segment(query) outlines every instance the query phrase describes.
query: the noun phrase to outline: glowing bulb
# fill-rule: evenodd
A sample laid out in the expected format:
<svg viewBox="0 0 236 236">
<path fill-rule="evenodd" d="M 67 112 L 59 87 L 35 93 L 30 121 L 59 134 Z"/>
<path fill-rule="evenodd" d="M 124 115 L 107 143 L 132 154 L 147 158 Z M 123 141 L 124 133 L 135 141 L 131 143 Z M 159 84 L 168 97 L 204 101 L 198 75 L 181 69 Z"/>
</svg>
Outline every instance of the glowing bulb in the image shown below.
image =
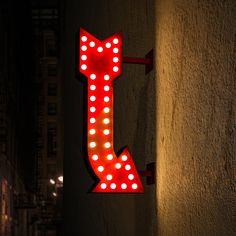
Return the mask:
<svg viewBox="0 0 236 236">
<path fill-rule="evenodd" d="M 106 118 L 103 120 L 104 124 L 109 124 L 110 120 L 107 118 Z"/>
<path fill-rule="evenodd" d="M 127 155 L 122 155 L 122 158 L 121 158 L 123 161 L 127 161 L 128 158 Z"/>
<path fill-rule="evenodd" d="M 51 179 L 49 180 L 52 185 L 54 185 L 56 183 L 55 180 Z"/>
<path fill-rule="evenodd" d="M 118 72 L 119 68 L 116 66 L 114 66 L 113 69 L 114 72 Z"/>
<path fill-rule="evenodd" d="M 86 36 L 82 36 L 81 40 L 84 42 L 88 41 L 87 40 L 87 37 Z"/>
<path fill-rule="evenodd" d="M 96 108 L 95 107 L 91 107 L 90 110 L 91 112 L 95 112 L 96 110 Z"/>
<path fill-rule="evenodd" d="M 89 47 L 94 47 L 95 46 L 95 42 L 91 41 L 89 45 L 91 46 Z"/>
<path fill-rule="evenodd" d="M 96 143 L 94 142 L 90 142 L 90 147 L 92 148 L 96 147 Z"/>
<path fill-rule="evenodd" d="M 138 187 L 136 183 L 135 183 L 133 184 L 132 185 L 132 189 L 137 189 L 137 187 Z"/>
<path fill-rule="evenodd" d="M 98 155 L 94 154 L 92 157 L 92 158 L 94 161 L 98 160 Z"/>
<path fill-rule="evenodd" d="M 92 80 L 96 79 L 96 75 L 95 74 L 91 74 L 90 77 Z"/>
<path fill-rule="evenodd" d="M 105 102 L 109 102 L 110 98 L 107 96 L 105 96 L 104 99 Z"/>
<path fill-rule="evenodd" d="M 111 47 L 111 43 L 107 42 L 106 44 L 106 48 L 110 48 Z"/>
<path fill-rule="evenodd" d="M 86 51 L 87 50 L 87 46 L 83 45 L 81 48 L 82 51 Z"/>
<path fill-rule="evenodd" d="M 109 142 L 107 142 L 104 144 L 105 148 L 110 148 L 111 147 L 111 143 Z"/>
<path fill-rule="evenodd" d="M 124 189 L 128 188 L 127 187 L 127 184 L 123 183 L 122 185 L 121 183 L 121 188 Z"/>
<path fill-rule="evenodd" d="M 117 63 L 119 61 L 118 57 L 114 57 L 113 60 L 114 63 Z"/>
<path fill-rule="evenodd" d="M 110 76 L 108 75 L 104 75 L 104 80 L 108 81 L 110 78 Z"/>
<path fill-rule="evenodd" d="M 105 113 L 109 113 L 110 109 L 107 107 L 105 107 L 104 110 Z"/>
<path fill-rule="evenodd" d="M 92 123 L 92 124 L 96 122 L 96 119 L 94 118 L 90 118 L 90 123 Z"/>
<path fill-rule="evenodd" d="M 125 169 L 128 170 L 132 169 L 131 168 L 131 166 L 127 164 L 126 166 L 125 164 Z"/>
<path fill-rule="evenodd" d="M 119 41 L 116 37 L 114 40 L 113 38 L 113 43 L 116 44 L 118 44 Z"/>
<path fill-rule="evenodd" d="M 102 189 L 106 189 L 107 185 L 104 183 L 102 183 L 101 186 Z"/>
<path fill-rule="evenodd" d="M 114 183 L 113 183 L 110 185 L 111 189 L 115 189 L 116 188 L 116 184 Z"/>
<path fill-rule="evenodd" d="M 107 180 L 112 180 L 112 178 L 113 178 L 111 174 L 109 174 L 106 176 Z"/>
<path fill-rule="evenodd" d="M 108 154 L 107 157 L 108 160 L 112 160 L 113 159 L 113 155 L 112 154 Z"/>
<path fill-rule="evenodd" d="M 86 70 L 87 69 L 87 65 L 85 64 L 84 63 L 81 67 L 82 70 Z"/>
<path fill-rule="evenodd" d="M 104 91 L 109 91 L 110 89 L 110 87 L 106 85 L 105 87 L 104 85 Z"/>
<path fill-rule="evenodd" d="M 99 172 L 103 172 L 104 171 L 104 167 L 103 166 L 99 166 L 98 169 Z"/>
<path fill-rule="evenodd" d="M 116 169 L 120 169 L 121 168 L 121 164 L 120 163 L 116 163 L 115 167 Z"/>
<path fill-rule="evenodd" d="M 119 49 L 118 48 L 114 48 L 113 51 L 114 53 L 118 53 Z"/>
<path fill-rule="evenodd" d="M 133 180 L 134 179 L 134 175 L 133 174 L 129 174 L 128 177 L 129 180 Z"/>
<path fill-rule="evenodd" d="M 98 47 L 97 51 L 100 52 L 104 51 L 103 50 L 103 48 L 102 47 Z"/>
<path fill-rule="evenodd" d="M 106 129 L 102 132 L 106 135 L 109 135 L 110 131 L 107 129 Z"/>
<path fill-rule="evenodd" d="M 96 132 L 96 130 L 94 129 L 90 129 L 89 133 L 92 135 L 94 135 Z"/>
<path fill-rule="evenodd" d="M 90 101 L 95 101 L 96 99 L 96 97 L 95 96 L 91 96 L 90 99 Z"/>
<path fill-rule="evenodd" d="M 87 56 L 86 55 L 82 55 L 81 58 L 83 61 L 87 60 Z"/>
<path fill-rule="evenodd" d="M 95 85 L 91 85 L 90 88 L 90 90 L 96 90 L 96 86 Z"/>
</svg>

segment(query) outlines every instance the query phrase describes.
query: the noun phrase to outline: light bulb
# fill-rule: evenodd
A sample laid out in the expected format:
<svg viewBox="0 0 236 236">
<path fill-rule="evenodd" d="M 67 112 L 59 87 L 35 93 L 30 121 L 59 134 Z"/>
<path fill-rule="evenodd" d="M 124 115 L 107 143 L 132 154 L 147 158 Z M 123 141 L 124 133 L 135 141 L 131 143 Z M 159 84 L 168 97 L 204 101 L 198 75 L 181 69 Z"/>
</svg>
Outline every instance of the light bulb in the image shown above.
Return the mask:
<svg viewBox="0 0 236 236">
<path fill-rule="evenodd" d="M 87 50 L 87 46 L 83 45 L 81 48 L 82 51 L 86 51 Z"/>
<path fill-rule="evenodd" d="M 91 107 L 90 110 L 93 114 L 96 110 L 96 108 L 95 107 Z"/>
<path fill-rule="evenodd" d="M 96 99 L 96 97 L 95 96 L 91 96 L 90 99 L 90 101 L 95 101 Z"/>
<path fill-rule="evenodd" d="M 113 183 L 110 185 L 111 189 L 115 189 L 116 188 L 116 184 L 114 183 Z"/>
<path fill-rule="evenodd" d="M 104 110 L 105 113 L 109 113 L 110 109 L 107 107 L 105 107 Z"/>
<path fill-rule="evenodd" d="M 114 66 L 113 69 L 114 72 L 118 72 L 119 68 L 116 66 Z"/>
<path fill-rule="evenodd" d="M 103 120 L 104 124 L 109 124 L 110 120 L 107 118 L 106 118 Z"/>
<path fill-rule="evenodd" d="M 107 142 L 104 144 L 105 148 L 110 148 L 111 147 L 111 143 L 109 142 Z"/>
<path fill-rule="evenodd" d="M 131 166 L 127 164 L 126 166 L 125 164 L 125 169 L 128 170 L 132 169 L 131 168 Z"/>
<path fill-rule="evenodd" d="M 116 38 L 114 38 L 113 41 L 114 44 L 118 44 L 119 40 Z"/>
<path fill-rule="evenodd" d="M 119 51 L 119 49 L 118 48 L 114 48 L 113 51 L 114 53 L 118 53 Z"/>
<path fill-rule="evenodd" d="M 120 169 L 121 168 L 121 164 L 120 163 L 116 163 L 115 166 L 116 169 Z"/>
<path fill-rule="evenodd" d="M 103 48 L 102 47 L 98 47 L 97 51 L 101 53 L 103 50 Z"/>
<path fill-rule="evenodd" d="M 121 183 L 121 188 L 124 189 L 128 188 L 127 187 L 127 184 L 123 183 L 122 185 Z"/>
<path fill-rule="evenodd" d="M 89 133 L 92 135 L 94 135 L 96 132 L 96 130 L 94 129 L 90 129 Z"/>
<path fill-rule="evenodd" d="M 109 135 L 110 131 L 107 129 L 106 129 L 102 132 L 106 135 Z"/>
<path fill-rule="evenodd" d="M 110 76 L 106 74 L 105 76 L 104 74 L 104 80 L 108 81 L 110 78 Z"/>
<path fill-rule="evenodd" d="M 114 57 L 113 60 L 114 63 L 117 63 L 119 61 L 118 57 Z"/>
<path fill-rule="evenodd" d="M 84 63 L 81 67 L 82 70 L 86 70 L 87 69 L 87 65 L 85 64 Z"/>
<path fill-rule="evenodd" d="M 104 85 L 104 91 L 109 91 L 110 89 L 110 87 L 106 85 L 105 87 Z"/>
<path fill-rule="evenodd" d="M 92 158 L 94 161 L 98 160 L 98 155 L 94 154 L 92 157 Z"/>
<path fill-rule="evenodd" d="M 91 41 L 89 45 L 91 46 L 89 47 L 94 47 L 95 46 L 95 42 Z"/>
<path fill-rule="evenodd" d="M 86 55 L 82 55 L 81 58 L 83 61 L 87 60 L 87 56 Z"/>
<path fill-rule="evenodd" d="M 96 142 L 90 142 L 90 147 L 92 148 L 96 147 Z"/>
<path fill-rule="evenodd" d="M 133 180 L 134 179 L 134 175 L 133 174 L 129 174 L 128 177 L 129 180 Z"/>
<path fill-rule="evenodd" d="M 122 155 L 122 158 L 121 158 L 123 161 L 127 161 L 128 158 L 127 155 Z"/>
<path fill-rule="evenodd" d="M 136 183 L 135 183 L 133 184 L 132 185 L 132 189 L 137 189 L 137 187 L 138 187 Z"/>
<path fill-rule="evenodd" d="M 104 99 L 105 102 L 109 102 L 110 98 L 107 96 L 105 96 Z"/>
<path fill-rule="evenodd" d="M 103 172 L 104 171 L 104 167 L 103 166 L 99 166 L 98 169 L 99 172 Z"/>
<path fill-rule="evenodd" d="M 101 186 L 102 189 L 106 189 L 107 185 L 104 183 L 102 183 Z"/>
<path fill-rule="evenodd" d="M 90 90 L 94 90 L 92 91 L 96 90 L 96 86 L 95 85 L 91 85 L 90 88 Z"/>
<path fill-rule="evenodd" d="M 107 157 L 108 160 L 112 160 L 113 159 L 113 155 L 112 154 L 108 154 Z"/>
<path fill-rule="evenodd" d="M 96 79 L 96 75 L 95 74 L 91 74 L 90 77 L 92 80 Z"/>
<path fill-rule="evenodd" d="M 113 175 L 109 174 L 106 176 L 107 180 L 112 180 L 112 176 Z"/>
<path fill-rule="evenodd" d="M 90 123 L 92 123 L 92 124 L 96 122 L 96 119 L 94 118 L 90 118 Z"/>
<path fill-rule="evenodd" d="M 88 41 L 87 40 L 87 37 L 86 36 L 82 36 L 81 40 L 84 42 Z"/>
<path fill-rule="evenodd" d="M 107 42 L 106 44 L 106 48 L 110 48 L 111 47 L 111 43 Z"/>
</svg>

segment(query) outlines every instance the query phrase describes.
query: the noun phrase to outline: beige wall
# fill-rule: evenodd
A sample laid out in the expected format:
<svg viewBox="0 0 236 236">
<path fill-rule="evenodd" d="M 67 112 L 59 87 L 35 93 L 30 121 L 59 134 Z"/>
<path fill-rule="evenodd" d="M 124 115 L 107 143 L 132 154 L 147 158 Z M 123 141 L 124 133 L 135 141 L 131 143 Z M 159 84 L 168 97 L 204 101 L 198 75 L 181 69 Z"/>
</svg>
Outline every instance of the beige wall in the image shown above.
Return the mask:
<svg viewBox="0 0 236 236">
<path fill-rule="evenodd" d="M 236 84 L 235 67 L 236 45 L 235 39 L 236 31 L 236 2 L 216 0 L 201 1 L 191 0 L 187 1 L 169 0 L 157 0 L 156 5 L 156 46 L 157 95 L 158 99 L 157 108 L 157 191 L 158 235 L 168 236 L 211 235 L 217 236 L 236 235 L 236 195 L 235 187 L 236 170 Z"/>
</svg>

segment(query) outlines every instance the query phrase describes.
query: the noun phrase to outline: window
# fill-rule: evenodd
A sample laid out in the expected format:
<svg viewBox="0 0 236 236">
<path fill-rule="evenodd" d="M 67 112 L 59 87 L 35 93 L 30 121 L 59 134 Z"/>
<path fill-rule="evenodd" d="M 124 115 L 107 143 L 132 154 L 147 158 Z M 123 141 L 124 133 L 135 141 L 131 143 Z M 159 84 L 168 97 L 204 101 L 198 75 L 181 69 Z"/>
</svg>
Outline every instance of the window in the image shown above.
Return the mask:
<svg viewBox="0 0 236 236">
<path fill-rule="evenodd" d="M 55 103 L 48 103 L 48 115 L 56 115 L 57 113 L 57 104 Z"/>
<path fill-rule="evenodd" d="M 48 96 L 57 96 L 57 84 L 55 83 L 49 83 L 48 86 Z"/>
<path fill-rule="evenodd" d="M 49 64 L 48 65 L 48 76 L 56 76 L 57 74 L 57 65 L 55 63 L 51 63 Z"/>
<path fill-rule="evenodd" d="M 47 134 L 47 153 L 49 158 L 51 158 L 56 157 L 57 153 L 57 128 L 56 123 L 48 123 Z"/>
</svg>

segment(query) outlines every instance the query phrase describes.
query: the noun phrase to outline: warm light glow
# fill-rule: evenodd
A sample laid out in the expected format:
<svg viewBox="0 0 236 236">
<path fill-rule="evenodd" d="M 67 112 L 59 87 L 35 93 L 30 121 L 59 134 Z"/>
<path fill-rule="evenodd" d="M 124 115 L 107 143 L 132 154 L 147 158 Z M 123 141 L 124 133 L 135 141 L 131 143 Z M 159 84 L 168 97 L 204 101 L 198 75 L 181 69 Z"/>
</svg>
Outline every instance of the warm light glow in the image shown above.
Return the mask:
<svg viewBox="0 0 236 236">
<path fill-rule="evenodd" d="M 105 148 L 110 148 L 111 147 L 111 143 L 109 142 L 107 142 L 104 144 Z"/>
<path fill-rule="evenodd" d="M 108 75 L 104 75 L 104 80 L 108 81 L 110 78 L 110 76 Z"/>
<path fill-rule="evenodd" d="M 87 69 L 87 65 L 85 64 L 84 63 L 81 67 L 82 70 L 86 70 Z"/>
<path fill-rule="evenodd" d="M 129 174 L 128 177 L 129 180 L 133 180 L 134 179 L 134 175 L 133 174 Z"/>
<path fill-rule="evenodd" d="M 114 53 L 118 53 L 119 52 L 118 48 L 114 48 L 113 51 Z"/>
<path fill-rule="evenodd" d="M 48 181 L 53 185 L 56 183 L 55 180 L 51 179 Z"/>
<path fill-rule="evenodd" d="M 116 37 L 114 40 L 113 38 L 113 43 L 116 44 L 118 44 L 119 41 Z"/>
<path fill-rule="evenodd" d="M 136 183 L 135 183 L 133 184 L 132 185 L 132 189 L 137 189 L 137 187 L 138 187 Z"/>
<path fill-rule="evenodd" d="M 107 129 L 106 129 L 102 132 L 106 135 L 109 135 L 110 131 Z"/>
<path fill-rule="evenodd" d="M 96 97 L 95 96 L 91 96 L 90 99 L 90 101 L 95 101 L 96 99 Z"/>
<path fill-rule="evenodd" d="M 99 172 L 103 172 L 104 171 L 104 167 L 103 166 L 99 166 L 98 169 Z"/>
<path fill-rule="evenodd" d="M 108 160 L 112 160 L 113 159 L 113 155 L 112 154 L 108 154 L 107 157 Z"/>
<path fill-rule="evenodd" d="M 88 41 L 87 40 L 87 37 L 86 36 L 82 36 L 81 40 L 84 42 Z"/>
<path fill-rule="evenodd" d="M 119 61 L 118 57 L 114 57 L 113 60 L 114 63 L 117 63 Z"/>
<path fill-rule="evenodd" d="M 96 119 L 94 118 L 90 118 L 90 123 L 92 123 L 92 124 L 96 122 Z"/>
<path fill-rule="evenodd" d="M 111 43 L 107 42 L 106 44 L 106 48 L 110 48 L 111 47 Z"/>
<path fill-rule="evenodd" d="M 103 120 L 104 124 L 109 124 L 110 122 L 111 121 L 107 118 L 106 118 Z"/>
<path fill-rule="evenodd" d="M 109 113 L 110 109 L 107 107 L 105 107 L 104 110 L 105 113 Z"/>
<path fill-rule="evenodd" d="M 96 110 L 96 108 L 95 107 L 91 107 L 90 110 L 93 114 Z"/>
<path fill-rule="evenodd" d="M 116 163 L 115 167 L 116 169 L 120 169 L 121 168 L 121 164 L 120 163 Z"/>
<path fill-rule="evenodd" d="M 127 164 L 126 166 L 125 164 L 125 169 L 128 170 L 132 169 L 131 168 L 131 166 Z"/>
<path fill-rule="evenodd" d="M 90 77 L 92 80 L 96 79 L 96 75 L 95 74 L 91 74 Z"/>
<path fill-rule="evenodd" d="M 110 98 L 107 96 L 105 96 L 104 99 L 105 102 L 109 102 Z"/>
<path fill-rule="evenodd" d="M 91 85 L 90 88 L 90 89 L 94 91 L 95 89 L 96 91 L 96 86 L 95 85 Z"/>
<path fill-rule="evenodd" d="M 57 193 L 55 192 L 54 192 L 51 194 L 55 197 L 57 197 Z"/>
<path fill-rule="evenodd" d="M 102 47 L 98 47 L 97 51 L 101 53 L 103 50 L 103 48 Z"/>
<path fill-rule="evenodd" d="M 104 183 L 102 183 L 101 186 L 102 189 L 106 189 L 107 185 Z"/>
<path fill-rule="evenodd" d="M 128 158 L 127 155 L 122 155 L 121 159 L 123 160 L 121 161 L 127 161 Z"/>
<path fill-rule="evenodd" d="M 94 135 L 96 132 L 96 130 L 94 129 L 90 129 L 89 133 L 92 135 Z"/>
<path fill-rule="evenodd" d="M 127 184 L 123 183 L 122 185 L 121 183 L 121 188 L 124 189 L 128 188 L 127 187 Z"/>
<path fill-rule="evenodd" d="M 110 89 L 110 87 L 106 85 L 105 87 L 104 85 L 104 91 L 109 91 Z"/>
<path fill-rule="evenodd" d="M 108 174 L 106 178 L 108 179 L 106 180 L 112 180 L 112 175 L 110 174 Z"/>
<path fill-rule="evenodd" d="M 87 60 L 87 56 L 86 55 L 82 55 L 81 58 L 83 61 Z"/>
<path fill-rule="evenodd" d="M 94 154 L 92 157 L 92 158 L 94 161 L 98 160 L 98 155 Z"/>
<path fill-rule="evenodd" d="M 114 72 L 118 72 L 119 68 L 116 66 L 114 66 L 113 69 Z"/>
<path fill-rule="evenodd" d="M 96 147 L 96 142 L 90 142 L 90 147 L 92 148 Z"/>
<path fill-rule="evenodd" d="M 87 50 L 87 46 L 83 45 L 81 48 L 82 51 L 86 51 Z"/>
<path fill-rule="evenodd" d="M 95 46 L 95 42 L 91 41 L 89 45 L 91 46 L 89 47 L 94 47 Z"/>
<path fill-rule="evenodd" d="M 116 188 L 116 184 L 114 183 L 113 183 L 110 185 L 111 189 L 115 189 Z"/>
</svg>

